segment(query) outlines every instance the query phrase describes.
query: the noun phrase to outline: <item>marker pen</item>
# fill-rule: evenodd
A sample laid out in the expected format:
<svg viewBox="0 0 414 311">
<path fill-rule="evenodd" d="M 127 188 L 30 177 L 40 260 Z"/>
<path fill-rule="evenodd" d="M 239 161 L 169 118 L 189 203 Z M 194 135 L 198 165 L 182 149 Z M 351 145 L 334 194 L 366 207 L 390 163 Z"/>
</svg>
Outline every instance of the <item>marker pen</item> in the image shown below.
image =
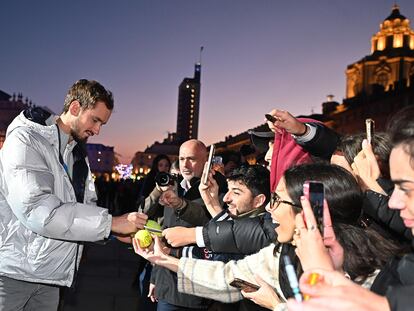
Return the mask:
<svg viewBox="0 0 414 311">
<path fill-rule="evenodd" d="M 290 256 L 284 255 L 283 258 L 285 265 L 285 270 L 288 277 L 289 283 L 292 290 L 294 294 L 296 301 L 301 302 L 302 300 L 302 296 L 300 292 L 298 280 L 293 266 L 289 257 Z"/>
</svg>

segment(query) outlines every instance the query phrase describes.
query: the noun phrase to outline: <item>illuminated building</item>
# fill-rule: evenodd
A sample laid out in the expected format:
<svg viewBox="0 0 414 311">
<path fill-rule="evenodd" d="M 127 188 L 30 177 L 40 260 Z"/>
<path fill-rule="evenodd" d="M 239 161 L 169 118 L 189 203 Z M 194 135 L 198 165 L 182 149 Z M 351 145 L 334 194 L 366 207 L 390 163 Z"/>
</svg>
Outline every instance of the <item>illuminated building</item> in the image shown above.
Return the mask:
<svg viewBox="0 0 414 311">
<path fill-rule="evenodd" d="M 391 13 L 380 25 L 380 30 L 371 37 L 371 54 L 364 57 L 358 61 L 346 67 L 346 96 L 342 103 L 337 102 L 333 100 L 333 95 L 328 95 L 327 101 L 322 104 L 322 115 L 312 115 L 308 117 L 322 121 L 341 134 L 350 134 L 365 131 L 365 118 L 374 118 L 376 130 L 383 131 L 390 116 L 405 106 L 414 104 L 414 32 L 410 25 L 410 21 L 400 13 L 398 5 L 394 5 Z M 249 142 L 247 131 L 235 136 L 227 136 L 224 142 L 217 143 L 221 150 L 236 150 L 241 145 Z"/>
<path fill-rule="evenodd" d="M 400 13 L 398 5 L 394 5 L 391 13 L 380 25 L 380 30 L 371 37 L 371 54 L 354 63 L 347 66 L 346 73 L 346 97 L 341 104 L 329 100 L 323 104 L 323 113 L 330 121 L 326 123 L 340 133 L 353 133 L 363 131 L 365 118 L 373 118 L 377 130 L 384 130 L 389 116 L 405 106 L 414 103 L 414 32 L 410 26 L 410 21 Z"/>
<path fill-rule="evenodd" d="M 184 78 L 179 87 L 178 102 L 176 137 L 176 142 L 181 143 L 190 139 L 198 139 L 199 108 L 200 100 L 200 92 L 201 64 L 196 62 L 195 67 L 194 78 Z"/>
</svg>

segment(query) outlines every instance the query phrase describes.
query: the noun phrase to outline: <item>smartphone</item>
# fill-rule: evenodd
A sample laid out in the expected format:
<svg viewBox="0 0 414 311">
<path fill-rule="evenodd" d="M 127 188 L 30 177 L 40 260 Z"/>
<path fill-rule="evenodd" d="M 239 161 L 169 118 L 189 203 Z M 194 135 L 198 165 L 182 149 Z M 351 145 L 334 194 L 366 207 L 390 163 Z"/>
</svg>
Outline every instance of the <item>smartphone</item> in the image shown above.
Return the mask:
<svg viewBox="0 0 414 311">
<path fill-rule="evenodd" d="M 309 201 L 315 217 L 317 222 L 318 228 L 323 236 L 323 213 L 324 191 L 324 187 L 323 183 L 315 181 L 305 181 L 303 187 L 303 191 L 304 195 Z"/>
<path fill-rule="evenodd" d="M 372 119 L 369 118 L 365 120 L 366 130 L 366 134 L 368 143 L 370 144 L 372 143 L 372 139 L 374 135 L 375 125 L 375 121 Z"/>
<path fill-rule="evenodd" d="M 277 121 L 277 119 L 273 116 L 269 114 L 265 114 L 265 118 L 269 121 L 273 123 Z"/>
<path fill-rule="evenodd" d="M 241 279 L 237 278 L 235 278 L 230 284 L 230 285 L 246 292 L 253 292 L 257 291 L 260 287 L 259 286 Z"/>
<path fill-rule="evenodd" d="M 202 182 L 205 185 L 207 185 L 208 180 L 208 176 L 212 166 L 212 162 L 215 150 L 215 146 L 213 145 L 211 145 L 210 148 L 209 155 L 207 163 L 208 163 L 207 165 L 208 167 L 207 174 L 205 174 L 203 179 Z"/>
</svg>

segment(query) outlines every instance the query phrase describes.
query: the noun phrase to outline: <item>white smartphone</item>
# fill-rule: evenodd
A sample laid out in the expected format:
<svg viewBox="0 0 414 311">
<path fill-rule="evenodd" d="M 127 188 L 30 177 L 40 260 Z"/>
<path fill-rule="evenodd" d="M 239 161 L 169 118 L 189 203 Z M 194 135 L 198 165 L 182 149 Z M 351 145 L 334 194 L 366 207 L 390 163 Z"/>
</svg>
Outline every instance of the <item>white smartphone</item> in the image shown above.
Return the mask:
<svg viewBox="0 0 414 311">
<path fill-rule="evenodd" d="M 202 183 L 205 185 L 207 185 L 208 180 L 208 176 L 212 166 L 212 162 L 215 150 L 215 146 L 212 144 L 210 147 L 209 155 L 207 163 L 208 163 L 207 165 L 208 169 L 206 173 L 203 177 Z"/>
</svg>

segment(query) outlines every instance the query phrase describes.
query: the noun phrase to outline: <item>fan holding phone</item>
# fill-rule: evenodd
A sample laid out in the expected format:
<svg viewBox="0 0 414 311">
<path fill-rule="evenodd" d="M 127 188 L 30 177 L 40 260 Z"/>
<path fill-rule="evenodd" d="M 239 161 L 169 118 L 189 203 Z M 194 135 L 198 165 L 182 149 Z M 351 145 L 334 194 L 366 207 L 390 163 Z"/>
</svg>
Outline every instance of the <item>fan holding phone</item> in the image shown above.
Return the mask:
<svg viewBox="0 0 414 311">
<path fill-rule="evenodd" d="M 334 230 L 344 243 L 344 268 L 353 278 L 362 283 L 394 255 L 383 245 L 388 245 L 386 240 L 381 240 L 376 236 L 369 234 L 359 226 L 358 221 L 361 210 L 362 195 L 354 177 L 342 168 L 323 163 L 294 166 L 285 172 L 272 196 L 270 204 L 267 209 L 275 223 L 278 241 L 254 254 L 237 261 L 224 262 L 199 260 L 191 258 L 173 258 L 164 252 L 157 237 L 154 250 L 142 250 L 135 242 L 134 246 L 137 253 L 156 264 L 177 272 L 178 280 L 178 290 L 183 293 L 205 297 L 228 303 L 239 301 L 243 297 L 239 289 L 229 284 L 236 278 L 261 286 L 258 290 L 250 293 L 242 292 L 248 298 L 260 304 L 271 303 L 272 309 L 298 294 L 295 280 L 292 276 L 292 271 L 295 275 L 303 271 L 291 240 L 297 241 L 297 248 L 303 250 L 299 255 L 304 261 L 304 268 L 315 263 L 304 260 L 306 255 L 316 256 L 317 249 L 307 247 L 306 238 L 319 237 L 318 241 L 326 255 L 325 242 L 336 239 L 328 236 Z M 320 234 L 309 203 L 303 196 L 303 185 L 307 179 L 316 180 L 324 183 L 324 195 L 330 206 L 330 212 L 322 214 L 326 220 L 329 214 L 332 216 L 332 224 L 325 221 L 324 239 Z M 288 254 L 293 267 L 287 271 L 287 263 L 281 258 Z M 356 253 L 355 248 L 360 246 L 364 242 L 363 254 Z M 300 238 L 295 237 L 295 228 L 300 230 Z M 264 283 L 258 281 L 254 274 L 260 275 Z M 302 222 L 298 224 L 296 215 L 302 218 Z M 333 266 L 332 259 L 325 264 Z M 301 214 L 303 209 L 305 219 Z"/>
</svg>

